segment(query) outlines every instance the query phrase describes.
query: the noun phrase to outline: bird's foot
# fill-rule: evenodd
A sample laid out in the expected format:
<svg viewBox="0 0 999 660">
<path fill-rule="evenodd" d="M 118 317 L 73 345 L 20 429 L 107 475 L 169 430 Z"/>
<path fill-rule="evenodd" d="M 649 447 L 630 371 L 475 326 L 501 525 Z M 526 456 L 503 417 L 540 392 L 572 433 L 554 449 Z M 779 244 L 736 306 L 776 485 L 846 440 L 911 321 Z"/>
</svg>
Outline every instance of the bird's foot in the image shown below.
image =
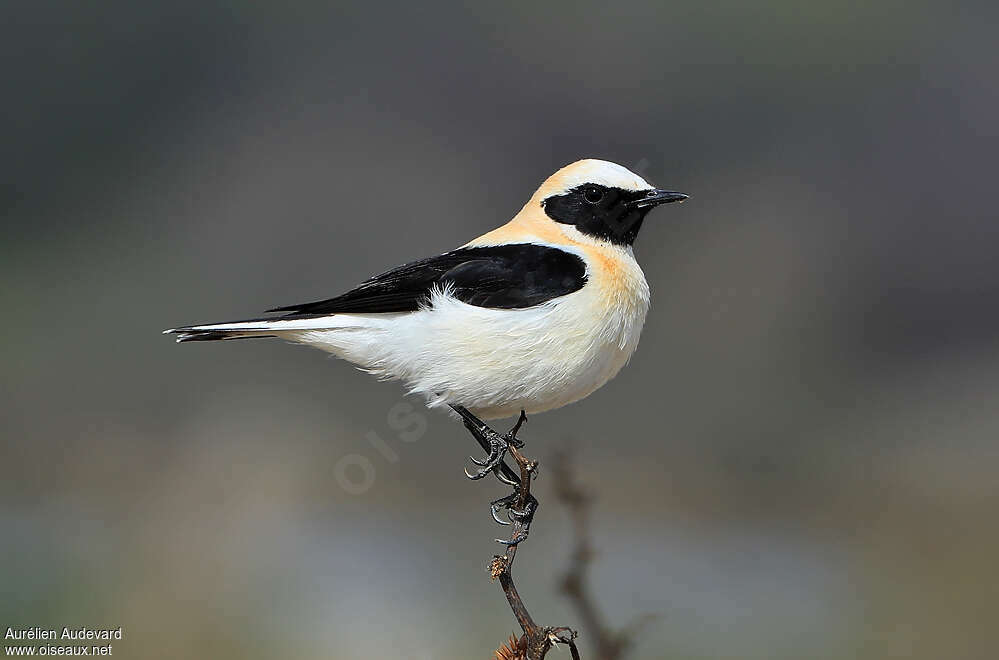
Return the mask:
<svg viewBox="0 0 999 660">
<path fill-rule="evenodd" d="M 525 443 L 517 438 L 517 436 L 522 426 L 527 420 L 526 412 L 522 408 L 518 419 L 514 426 L 506 433 L 502 436 L 507 443 L 509 445 L 519 449 L 524 447 Z"/>
<path fill-rule="evenodd" d="M 531 524 L 539 505 L 538 501 L 530 492 L 530 484 L 537 472 L 538 463 L 529 459 L 522 455 L 518 448 L 511 446 L 508 450 L 521 469 L 521 481 L 514 486 L 514 493 L 490 503 L 490 508 L 493 519 L 500 524 L 515 524 L 513 537 L 509 539 L 496 539 L 496 541 L 505 545 L 509 548 L 516 546 L 528 538 Z M 509 522 L 503 521 L 498 515 L 504 508 L 507 512 Z"/>
<path fill-rule="evenodd" d="M 519 488 L 517 491 L 507 496 L 495 500 L 490 503 L 490 509 L 492 517 L 498 524 L 505 525 L 509 525 L 513 522 L 523 522 L 530 523 L 538 506 L 537 500 L 532 496 L 528 495 L 528 501 L 522 509 L 517 507 L 520 496 Z M 501 510 L 506 510 L 508 520 L 502 520 L 499 516 Z"/>
<path fill-rule="evenodd" d="M 463 407 L 452 405 L 453 409 L 460 415 L 465 426 L 488 455 L 482 460 L 469 458 L 479 468 L 473 471 L 464 470 L 469 479 L 480 480 L 491 472 L 502 482 L 514 488 L 514 493 L 490 502 L 490 511 L 493 519 L 498 523 L 506 525 L 516 523 L 514 536 L 510 539 L 496 539 L 509 548 L 516 546 L 528 537 L 530 526 L 538 506 L 538 501 L 530 492 L 530 483 L 536 473 L 538 464 L 522 455 L 520 450 L 525 445 L 517 436 L 526 420 L 526 413 L 522 410 L 516 424 L 502 436 Z M 519 477 L 503 460 L 508 453 L 513 457 L 520 469 Z M 506 510 L 508 522 L 499 517 L 502 510 Z"/>
<path fill-rule="evenodd" d="M 520 495 L 517 491 L 512 494 L 495 500 L 490 503 L 490 510 L 493 518 L 499 525 L 510 525 L 512 521 L 508 520 L 504 520 L 499 517 L 500 511 L 504 509 L 510 510 Z"/>
<path fill-rule="evenodd" d="M 526 420 L 526 413 L 522 410 L 516 424 L 507 432 L 501 435 L 461 406 L 451 406 L 460 415 L 465 426 L 478 442 L 488 453 L 483 461 L 470 456 L 470 460 L 479 468 L 473 471 L 465 470 L 465 474 L 469 479 L 480 480 L 491 472 L 503 483 L 516 487 L 519 481 L 515 473 L 507 467 L 503 460 L 510 448 L 518 449 L 524 447 L 524 442 L 518 439 L 517 435 Z"/>
<path fill-rule="evenodd" d="M 475 480 L 482 479 L 490 473 L 498 470 L 504 459 L 508 450 L 509 444 L 505 436 L 500 435 L 484 424 L 474 430 L 466 423 L 470 430 L 488 443 L 489 453 L 482 462 L 473 457 L 468 458 L 479 468 L 473 471 L 465 470 L 466 476 L 470 479 Z"/>
<path fill-rule="evenodd" d="M 512 539 L 496 539 L 496 541 L 509 547 L 514 547 L 528 538 L 531 523 L 539 505 L 538 500 L 532 495 L 528 494 L 526 501 L 523 508 L 517 508 L 520 498 L 520 492 L 515 492 L 509 496 L 502 498 L 491 503 L 491 509 L 494 520 L 502 524 L 511 524 L 501 520 L 498 516 L 499 509 L 503 508 L 507 510 L 509 521 L 519 523 L 519 531 Z"/>
</svg>

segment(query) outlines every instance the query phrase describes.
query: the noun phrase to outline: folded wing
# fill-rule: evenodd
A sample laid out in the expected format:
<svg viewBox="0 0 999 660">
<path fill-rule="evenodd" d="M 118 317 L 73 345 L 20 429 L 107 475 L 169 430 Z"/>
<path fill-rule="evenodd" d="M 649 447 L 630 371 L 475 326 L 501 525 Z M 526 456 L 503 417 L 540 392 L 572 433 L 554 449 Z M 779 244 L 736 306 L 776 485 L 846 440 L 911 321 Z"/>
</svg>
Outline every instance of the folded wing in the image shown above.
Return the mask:
<svg viewBox="0 0 999 660">
<path fill-rule="evenodd" d="M 341 313 L 381 313 L 413 311 L 426 304 L 434 290 L 449 290 L 454 297 L 469 304 L 482 307 L 512 309 L 531 307 L 578 290 L 586 283 L 586 266 L 578 255 L 553 247 L 526 243 L 462 248 L 444 254 L 403 265 L 367 280 L 354 289 L 336 297 L 320 301 L 276 308 L 268 311 L 288 313 L 283 319 L 305 318 Z"/>
</svg>

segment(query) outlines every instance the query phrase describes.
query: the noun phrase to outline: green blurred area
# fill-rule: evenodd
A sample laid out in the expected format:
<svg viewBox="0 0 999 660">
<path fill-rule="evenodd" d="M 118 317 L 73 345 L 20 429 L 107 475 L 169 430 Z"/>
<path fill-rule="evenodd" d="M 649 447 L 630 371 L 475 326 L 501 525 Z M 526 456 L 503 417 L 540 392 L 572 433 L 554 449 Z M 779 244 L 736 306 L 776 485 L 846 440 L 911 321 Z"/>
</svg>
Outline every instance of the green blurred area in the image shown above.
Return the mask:
<svg viewBox="0 0 999 660">
<path fill-rule="evenodd" d="M 405 438 L 393 421 L 404 392 L 313 351 L 269 341 L 177 346 L 158 332 L 180 324 L 253 316 L 266 308 L 334 295 L 379 270 L 456 246 L 513 216 L 543 177 L 582 156 L 613 159 L 693 199 L 652 216 L 635 247 L 654 294 L 638 357 L 613 382 L 581 403 L 530 419 L 524 437 L 544 465 L 560 447 L 578 450 L 578 475 L 596 497 L 594 585 L 612 624 L 656 613 L 633 657 L 672 658 L 984 659 L 996 656 L 999 471 L 999 233 L 994 202 L 999 106 L 994 2 L 878 2 L 433 5 L 207 2 L 6 3 L 0 23 L 0 56 L 6 62 L 0 171 L 3 399 L 0 412 L 0 626 L 125 627 L 114 654 L 128 658 L 484 658 L 516 625 L 484 566 L 497 548 L 485 504 L 503 490 L 461 477 L 462 460 L 473 448 L 460 425 L 439 412 L 421 412 L 426 432 Z M 541 509 L 516 571 L 535 618 L 554 625 L 580 625 L 554 587 L 570 547 L 569 526 L 541 469 Z M 371 462 L 374 482 L 360 495 L 345 491 L 336 466 L 353 454 Z"/>
</svg>

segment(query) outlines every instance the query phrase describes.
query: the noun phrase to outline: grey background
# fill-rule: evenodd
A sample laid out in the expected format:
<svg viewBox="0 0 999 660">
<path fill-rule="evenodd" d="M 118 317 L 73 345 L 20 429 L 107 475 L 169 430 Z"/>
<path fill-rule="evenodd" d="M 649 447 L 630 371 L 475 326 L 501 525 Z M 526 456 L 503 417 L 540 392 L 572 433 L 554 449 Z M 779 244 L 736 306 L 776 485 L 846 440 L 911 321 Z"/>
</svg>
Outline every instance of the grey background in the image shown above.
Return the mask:
<svg viewBox="0 0 999 660">
<path fill-rule="evenodd" d="M 496 547 L 484 504 L 503 490 L 460 476 L 471 443 L 459 425 L 438 412 L 421 412 L 427 431 L 408 442 L 390 423 L 404 392 L 311 350 L 270 341 L 176 346 L 158 332 L 173 325 L 253 316 L 267 307 L 327 297 L 404 260 L 445 251 L 507 220 L 551 171 L 582 156 L 613 159 L 693 199 L 655 213 L 635 245 L 654 294 L 638 355 L 616 380 L 581 403 L 531 419 L 524 437 L 543 462 L 560 446 L 578 450 L 577 471 L 596 497 L 594 584 L 610 621 L 622 625 L 641 613 L 660 615 L 637 646 L 636 658 L 987 658 L 996 654 L 999 377 L 995 188 L 999 103 L 994 2 L 525 3 L 481 5 L 180 2 L 9 2 L 0 25 L 4 88 L 0 182 L 4 392 L 0 409 L 0 625 L 126 627 L 115 654 L 146 658 L 484 658 L 516 625 L 484 566 Z M 542 473 L 536 530 L 517 565 L 523 593 L 537 618 L 554 626 L 580 623 L 553 587 L 569 548 L 568 524 Z M 371 461 L 374 482 L 361 495 L 348 494 L 335 477 L 338 461 L 353 454 Z"/>
</svg>

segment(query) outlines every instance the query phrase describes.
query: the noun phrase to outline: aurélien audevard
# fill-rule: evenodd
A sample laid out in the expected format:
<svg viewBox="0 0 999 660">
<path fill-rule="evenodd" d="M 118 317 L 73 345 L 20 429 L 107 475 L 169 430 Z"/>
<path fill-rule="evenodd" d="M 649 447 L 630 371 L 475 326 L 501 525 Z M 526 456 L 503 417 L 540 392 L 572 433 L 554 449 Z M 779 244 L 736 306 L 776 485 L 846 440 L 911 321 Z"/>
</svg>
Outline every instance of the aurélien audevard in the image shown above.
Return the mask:
<svg viewBox="0 0 999 660">
<path fill-rule="evenodd" d="M 84 627 L 77 628 L 73 627 L 63 627 L 61 631 L 54 629 L 46 629 L 39 627 L 16 629 L 8 627 L 5 634 L 4 639 L 23 640 L 53 640 L 57 639 L 64 640 L 122 640 L 122 628 L 110 629 L 95 629 Z"/>
</svg>

